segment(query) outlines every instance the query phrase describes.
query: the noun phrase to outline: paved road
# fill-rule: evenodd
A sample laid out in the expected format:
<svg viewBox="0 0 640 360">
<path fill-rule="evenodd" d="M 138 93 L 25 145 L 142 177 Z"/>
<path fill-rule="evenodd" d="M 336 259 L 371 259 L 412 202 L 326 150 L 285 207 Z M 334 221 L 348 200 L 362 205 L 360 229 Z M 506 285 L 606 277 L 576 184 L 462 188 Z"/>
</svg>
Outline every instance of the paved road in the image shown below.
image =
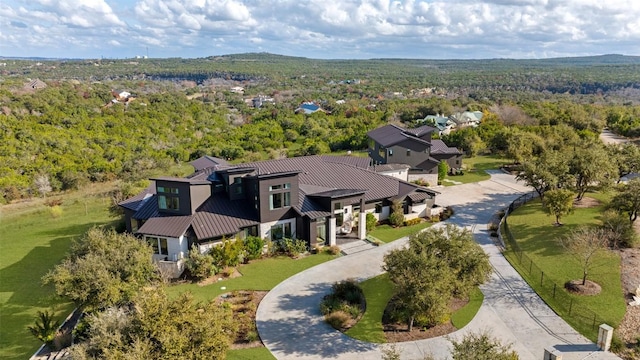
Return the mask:
<svg viewBox="0 0 640 360">
<path fill-rule="evenodd" d="M 506 207 L 510 202 L 528 189 L 514 181 L 513 177 L 499 172 L 492 172 L 492 179 L 478 183 L 440 188 L 442 194 L 438 196 L 438 204 L 455 206 L 456 214 L 447 221 L 473 230 L 478 242 L 489 255 L 495 271 L 490 281 L 481 287 L 486 298 L 476 317 L 464 328 L 447 337 L 459 339 L 468 332 L 488 331 L 505 343 L 510 343 L 523 360 L 538 360 L 543 358 L 544 349 L 554 347 L 562 352 L 564 360 L 591 359 L 619 359 L 612 354 L 597 351 L 595 345 L 577 333 L 547 307 L 507 262 L 493 243 L 487 231 L 487 223 L 495 212 Z M 307 270 L 284 281 L 268 293 L 259 306 L 256 318 L 259 333 L 266 347 L 279 359 L 381 359 L 381 345 L 368 343 L 353 339 L 333 329 L 325 323 L 319 309 L 319 303 L 334 282 L 350 278 L 364 280 L 382 273 L 381 266 L 384 254 L 390 250 L 405 245 L 408 239 L 403 239 L 369 250 L 339 258 Z M 429 353 L 440 359 L 450 358 L 450 341 L 444 337 L 396 344 L 404 359 L 422 359 Z"/>
</svg>

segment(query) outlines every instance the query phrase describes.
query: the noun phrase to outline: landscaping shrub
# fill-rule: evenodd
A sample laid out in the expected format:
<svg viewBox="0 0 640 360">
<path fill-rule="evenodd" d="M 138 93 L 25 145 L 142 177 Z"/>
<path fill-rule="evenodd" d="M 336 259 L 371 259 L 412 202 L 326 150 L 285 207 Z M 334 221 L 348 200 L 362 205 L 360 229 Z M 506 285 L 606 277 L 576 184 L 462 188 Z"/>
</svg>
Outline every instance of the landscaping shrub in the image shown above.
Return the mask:
<svg viewBox="0 0 640 360">
<path fill-rule="evenodd" d="M 348 321 L 358 318 L 363 311 L 364 307 L 364 295 L 362 290 L 359 285 L 355 280 L 350 279 L 333 284 L 330 294 L 326 295 L 323 299 L 320 305 L 320 310 L 325 316 L 326 321 L 332 326 L 337 329 L 344 329 Z"/>
<path fill-rule="evenodd" d="M 420 218 L 414 218 L 416 219 L 405 220 L 403 224 L 405 225 L 403 226 L 410 226 L 418 224 L 422 222 L 422 219 Z"/>
<path fill-rule="evenodd" d="M 222 245 L 211 247 L 210 253 L 213 258 L 213 263 L 219 268 L 221 268 L 229 266 L 233 267 L 238 265 L 243 260 L 244 256 L 243 252 L 244 250 L 244 244 L 241 239 L 231 240 L 223 240 Z"/>
<path fill-rule="evenodd" d="M 369 213 L 367 213 L 366 216 L 366 228 L 367 232 L 369 232 L 375 229 L 377 223 L 377 219 L 376 218 L 373 214 Z"/>
<path fill-rule="evenodd" d="M 394 200 L 391 207 L 391 213 L 388 218 L 389 222 L 392 226 L 397 227 L 402 225 L 404 220 L 404 214 L 402 206 L 402 202 L 398 200 Z"/>
<path fill-rule="evenodd" d="M 451 206 L 447 206 L 442 212 L 439 216 L 441 221 L 443 221 L 451 217 L 454 213 L 454 211 L 452 207 Z"/>
<path fill-rule="evenodd" d="M 189 252 L 189 256 L 186 260 L 185 265 L 186 268 L 193 277 L 197 280 L 202 280 L 207 278 L 216 274 L 217 270 L 213 263 L 213 257 L 209 253 L 203 254 L 200 252 L 197 246 L 193 246 Z"/>
<path fill-rule="evenodd" d="M 334 328 L 339 330 L 345 328 L 347 324 L 351 319 L 350 315 L 342 311 L 335 311 L 325 316 L 326 322 Z"/>
<path fill-rule="evenodd" d="M 287 238 L 284 238 L 279 240 L 273 241 L 271 245 L 270 250 L 273 255 L 286 255 L 292 257 L 296 257 L 305 252 L 308 251 L 307 245 L 304 240 L 300 240 Z"/>
<path fill-rule="evenodd" d="M 328 253 L 332 255 L 336 255 L 340 254 L 340 248 L 338 246 L 334 245 L 327 248 Z"/>
<path fill-rule="evenodd" d="M 57 205 L 50 207 L 49 211 L 51 216 L 51 217 L 55 219 L 60 217 L 63 213 L 63 210 L 61 206 Z"/>
<path fill-rule="evenodd" d="M 245 256 L 247 260 L 254 260 L 259 258 L 262 256 L 263 248 L 265 243 L 263 239 L 259 237 L 255 236 L 248 236 L 244 242 L 244 246 Z"/>
</svg>

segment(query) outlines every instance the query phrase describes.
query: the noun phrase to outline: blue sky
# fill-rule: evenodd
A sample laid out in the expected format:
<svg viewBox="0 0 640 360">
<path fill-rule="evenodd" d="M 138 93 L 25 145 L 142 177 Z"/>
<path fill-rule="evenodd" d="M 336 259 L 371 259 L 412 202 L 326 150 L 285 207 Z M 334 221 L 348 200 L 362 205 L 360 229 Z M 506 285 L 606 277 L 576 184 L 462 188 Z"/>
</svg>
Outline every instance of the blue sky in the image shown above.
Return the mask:
<svg viewBox="0 0 640 360">
<path fill-rule="evenodd" d="M 78 58 L 129 58 L 137 56 L 192 58 L 246 52 L 266 52 L 295 56 L 348 59 L 381 58 L 469 59 L 474 58 L 539 58 L 610 54 L 640 55 L 640 0 L 423 0 L 401 1 L 377 0 L 119 0 L 0 0 L 0 56 Z"/>
</svg>

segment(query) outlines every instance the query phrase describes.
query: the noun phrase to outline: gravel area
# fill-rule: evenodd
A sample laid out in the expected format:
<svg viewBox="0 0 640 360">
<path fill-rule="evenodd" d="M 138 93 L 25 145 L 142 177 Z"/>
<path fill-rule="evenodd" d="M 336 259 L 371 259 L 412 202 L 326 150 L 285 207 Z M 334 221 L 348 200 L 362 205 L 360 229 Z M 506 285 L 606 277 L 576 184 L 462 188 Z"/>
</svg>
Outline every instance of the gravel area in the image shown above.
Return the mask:
<svg viewBox="0 0 640 360">
<path fill-rule="evenodd" d="M 640 249 L 625 249 L 620 251 L 621 259 L 622 285 L 627 303 L 632 300 L 632 295 L 640 284 Z M 624 341 L 628 343 L 635 343 L 640 336 L 640 306 L 631 306 L 627 305 L 627 311 L 623 320 L 617 330 L 617 334 Z"/>
</svg>

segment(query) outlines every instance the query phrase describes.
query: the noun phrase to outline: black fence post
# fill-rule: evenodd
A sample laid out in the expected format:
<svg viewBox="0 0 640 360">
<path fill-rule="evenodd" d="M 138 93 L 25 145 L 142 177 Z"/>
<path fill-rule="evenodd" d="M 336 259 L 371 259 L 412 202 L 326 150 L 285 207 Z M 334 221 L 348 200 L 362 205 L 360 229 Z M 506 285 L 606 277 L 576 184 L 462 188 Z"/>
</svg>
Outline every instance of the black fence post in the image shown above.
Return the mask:
<svg viewBox="0 0 640 360">
<path fill-rule="evenodd" d="M 544 272 L 541 271 L 541 277 L 540 284 L 542 288 L 543 286 L 543 282 Z"/>
<path fill-rule="evenodd" d="M 571 315 L 572 307 L 573 299 L 570 299 L 570 302 L 568 315 Z"/>
<path fill-rule="evenodd" d="M 532 270 L 532 265 L 533 263 L 531 259 L 528 260 L 530 260 L 529 273 L 530 275 Z"/>
<path fill-rule="evenodd" d="M 553 297 L 555 300 L 556 292 L 556 284 L 554 281 L 553 288 Z"/>
</svg>

